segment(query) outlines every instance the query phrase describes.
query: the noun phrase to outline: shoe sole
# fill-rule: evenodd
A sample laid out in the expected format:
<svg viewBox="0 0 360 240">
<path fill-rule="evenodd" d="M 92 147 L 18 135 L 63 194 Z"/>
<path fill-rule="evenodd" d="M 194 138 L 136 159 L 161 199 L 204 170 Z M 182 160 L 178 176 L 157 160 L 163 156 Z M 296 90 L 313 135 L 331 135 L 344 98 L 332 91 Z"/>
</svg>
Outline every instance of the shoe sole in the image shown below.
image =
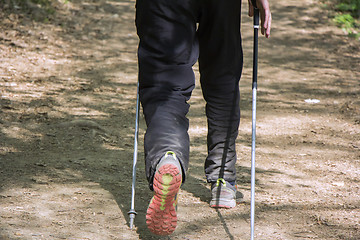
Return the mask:
<svg viewBox="0 0 360 240">
<path fill-rule="evenodd" d="M 179 190 L 181 184 L 182 178 L 181 174 L 179 170 L 175 165 L 171 164 L 165 164 L 158 169 L 154 177 L 153 186 L 155 194 L 151 200 L 149 206 L 147 210 L 146 219 L 146 223 L 148 227 L 151 232 L 157 235 L 170 235 L 175 229 L 177 225 L 176 204 L 176 199 L 175 197 Z"/>
<path fill-rule="evenodd" d="M 226 208 L 228 209 L 236 207 L 236 201 L 226 201 L 222 200 L 216 201 L 217 200 L 212 200 L 210 203 L 210 207 L 213 208 Z M 216 203 L 213 203 L 214 202 Z"/>
</svg>

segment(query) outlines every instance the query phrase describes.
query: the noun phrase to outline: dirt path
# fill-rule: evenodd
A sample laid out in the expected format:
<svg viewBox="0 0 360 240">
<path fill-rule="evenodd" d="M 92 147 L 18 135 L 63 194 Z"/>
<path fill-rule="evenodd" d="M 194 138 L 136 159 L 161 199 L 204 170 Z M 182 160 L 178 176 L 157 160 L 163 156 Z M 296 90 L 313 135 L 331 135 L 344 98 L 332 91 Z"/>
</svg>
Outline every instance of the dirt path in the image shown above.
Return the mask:
<svg viewBox="0 0 360 240">
<path fill-rule="evenodd" d="M 130 195 L 137 68 L 136 55 L 137 39 L 134 26 L 134 1 L 117 0 L 74 0 L 67 4 L 59 4 L 56 16 L 47 23 L 33 21 L 26 16 L 0 13 L 0 222 L 0 239 L 160 239 L 149 233 L 145 225 L 145 212 L 152 193 L 147 189 L 142 160 L 139 164 L 138 171 L 135 230 L 129 230 L 127 213 L 130 207 Z M 353 239 L 360 239 L 360 53 L 360 44 L 345 37 L 341 31 L 329 25 L 325 10 L 315 7 L 315 0 L 295 1 L 278 0 L 272 2 L 273 16 L 273 29 L 271 40 L 260 39 L 257 146 L 256 239 Z M 234 209 L 217 211 L 208 207 L 209 189 L 203 174 L 203 161 L 206 155 L 206 123 L 204 115 L 204 104 L 198 86 L 194 91 L 189 116 L 191 124 L 191 164 L 188 181 L 180 193 L 178 229 L 169 239 L 249 239 L 250 146 L 251 136 L 251 53 L 252 39 L 251 20 L 246 15 L 246 1 L 244 1 L 243 38 L 246 63 L 241 84 L 241 100 L 242 116 L 238 145 L 238 188 L 245 194 L 245 202 Z M 144 133 L 145 124 L 142 119 L 140 135 Z M 144 159 L 141 151 L 139 158 Z"/>
</svg>

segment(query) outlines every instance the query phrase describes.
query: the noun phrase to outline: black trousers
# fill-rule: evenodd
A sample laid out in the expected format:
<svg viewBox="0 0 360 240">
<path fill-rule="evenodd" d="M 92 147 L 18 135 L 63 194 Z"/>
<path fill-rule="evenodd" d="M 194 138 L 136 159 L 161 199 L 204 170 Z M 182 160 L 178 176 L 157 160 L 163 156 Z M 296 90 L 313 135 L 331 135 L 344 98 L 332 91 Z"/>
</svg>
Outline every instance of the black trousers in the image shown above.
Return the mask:
<svg viewBox="0 0 360 240">
<path fill-rule="evenodd" d="M 152 181 L 157 164 L 163 155 L 168 151 L 174 151 L 183 168 L 183 183 L 185 180 L 189 162 L 189 138 L 188 134 L 189 122 L 186 116 L 189 109 L 188 101 L 195 86 L 195 79 L 192 67 L 199 59 L 200 80 L 204 98 L 206 102 L 206 114 L 208 122 L 208 155 L 205 161 L 205 172 L 208 182 L 214 182 L 219 178 L 223 178 L 228 181 L 234 181 L 236 177 L 235 163 L 236 159 L 235 141 L 238 134 L 238 128 L 240 119 L 239 98 L 239 84 L 242 68 L 242 52 L 240 32 L 240 22 L 241 0 L 136 0 L 136 25 L 139 38 L 138 58 L 139 70 L 140 98 L 147 126 L 144 142 L 146 169 L 146 173 L 150 188 L 152 190 Z"/>
</svg>

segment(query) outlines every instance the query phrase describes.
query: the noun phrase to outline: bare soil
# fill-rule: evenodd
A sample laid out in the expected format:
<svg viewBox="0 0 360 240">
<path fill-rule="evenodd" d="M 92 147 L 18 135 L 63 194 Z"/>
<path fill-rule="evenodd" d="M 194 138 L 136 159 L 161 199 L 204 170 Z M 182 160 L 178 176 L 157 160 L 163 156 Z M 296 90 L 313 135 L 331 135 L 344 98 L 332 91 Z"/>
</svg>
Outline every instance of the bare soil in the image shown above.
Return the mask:
<svg viewBox="0 0 360 240">
<path fill-rule="evenodd" d="M 130 209 L 131 181 L 137 74 L 137 62 L 136 53 L 138 41 L 134 24 L 135 1 L 123 0 L 74 0 L 66 4 L 60 1 L 53 1 L 57 12 L 48 19 L 43 19 L 40 11 L 35 19 L 29 12 L 0 11 L 0 239 L 162 239 L 148 232 L 145 223 L 145 213 L 152 194 L 146 186 L 141 139 L 140 144 L 135 206 L 137 211 L 134 230 L 129 230 L 127 213 Z M 327 239 L 360 239 L 360 41 L 348 38 L 328 20 L 326 10 L 319 8 L 315 0 L 272 1 L 273 19 L 272 37 L 268 40 L 260 38 L 258 107 L 257 114 L 256 225 L 256 239 Z M 241 82 L 241 103 L 242 117 L 238 142 L 238 187 L 246 199 L 233 210 L 216 210 L 209 208 L 210 190 L 203 173 L 203 163 L 206 156 L 206 119 L 204 115 L 204 105 L 198 85 L 194 91 L 190 111 L 191 160 L 188 180 L 181 190 L 179 199 L 178 226 L 174 234 L 163 239 L 250 239 L 250 185 L 252 21 L 246 14 L 248 4 L 244 1 L 242 29 L 245 59 L 244 73 Z M 142 118 L 140 124 L 140 140 L 146 129 Z"/>
</svg>

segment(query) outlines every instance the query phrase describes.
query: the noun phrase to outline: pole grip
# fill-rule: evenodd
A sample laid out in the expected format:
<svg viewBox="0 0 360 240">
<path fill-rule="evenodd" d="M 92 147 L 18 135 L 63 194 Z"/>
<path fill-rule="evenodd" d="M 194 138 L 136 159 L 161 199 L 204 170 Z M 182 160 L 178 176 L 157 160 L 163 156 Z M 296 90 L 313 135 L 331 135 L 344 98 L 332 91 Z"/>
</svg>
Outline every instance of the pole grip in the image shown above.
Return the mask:
<svg viewBox="0 0 360 240">
<path fill-rule="evenodd" d="M 259 21 L 259 9 L 254 7 L 254 16 L 253 20 L 254 26 L 254 36 L 253 55 L 253 78 L 252 87 L 253 89 L 257 89 L 257 80 L 258 62 L 258 39 Z"/>
<path fill-rule="evenodd" d="M 254 8 L 257 8 L 257 5 L 256 0 L 251 0 L 252 4 Z"/>
<path fill-rule="evenodd" d="M 259 9 L 255 7 L 254 8 L 254 20 L 253 18 L 254 22 L 254 26 L 259 26 L 259 17 L 260 13 L 259 15 Z"/>
</svg>

